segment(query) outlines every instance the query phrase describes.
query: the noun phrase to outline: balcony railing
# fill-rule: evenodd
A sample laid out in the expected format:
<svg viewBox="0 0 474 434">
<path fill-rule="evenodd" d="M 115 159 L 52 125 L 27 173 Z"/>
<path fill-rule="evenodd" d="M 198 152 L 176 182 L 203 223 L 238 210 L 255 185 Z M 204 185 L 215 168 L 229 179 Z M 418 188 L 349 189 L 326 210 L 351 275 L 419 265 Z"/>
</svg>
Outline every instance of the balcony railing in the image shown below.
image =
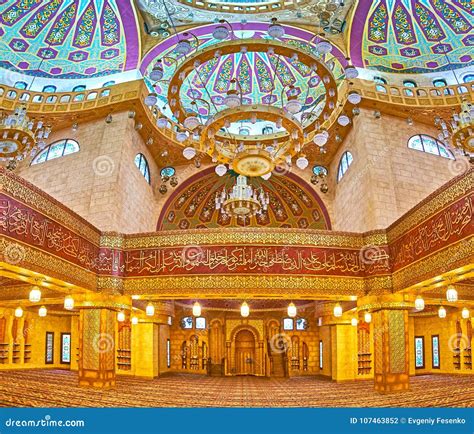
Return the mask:
<svg viewBox="0 0 474 434">
<path fill-rule="evenodd" d="M 77 114 L 102 108 L 104 112 L 113 109 L 127 110 L 134 106 L 139 111 L 139 115 L 147 120 L 149 127 L 166 140 L 182 146 L 192 142 L 196 146 L 191 137 L 183 143 L 178 143 L 175 136 L 180 127 L 170 120 L 165 128 L 158 128 L 157 121 L 160 115 L 160 111 L 154 107 L 149 109 L 143 102 L 149 91 L 143 80 L 135 80 L 105 88 L 86 90 L 78 92 L 65 92 L 47 93 L 16 89 L 5 85 L 0 85 L 0 109 L 12 110 L 15 106 L 21 103 L 27 105 L 29 113 L 46 115 Z M 419 87 L 413 88 L 402 86 L 379 84 L 369 81 L 356 79 L 352 88 L 359 91 L 363 99 L 393 105 L 423 109 L 454 107 L 460 105 L 463 99 L 472 99 L 474 92 L 474 82 L 459 85 L 442 87 Z M 330 123 L 335 121 L 336 116 L 334 112 L 330 119 Z M 310 133 L 307 139 L 313 138 Z M 342 92 L 348 91 L 344 88 Z"/>
</svg>

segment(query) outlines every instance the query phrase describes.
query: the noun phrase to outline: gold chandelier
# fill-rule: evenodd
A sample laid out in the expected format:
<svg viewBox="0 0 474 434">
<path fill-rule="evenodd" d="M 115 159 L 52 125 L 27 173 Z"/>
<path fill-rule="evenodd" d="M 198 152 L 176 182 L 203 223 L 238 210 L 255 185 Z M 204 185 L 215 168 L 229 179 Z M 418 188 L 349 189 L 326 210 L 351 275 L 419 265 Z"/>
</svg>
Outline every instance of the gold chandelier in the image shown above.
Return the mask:
<svg viewBox="0 0 474 434">
<path fill-rule="evenodd" d="M 461 105 L 461 109 L 459 113 L 454 113 L 449 120 L 445 120 L 439 117 L 435 117 L 435 123 L 441 131 L 439 138 L 443 140 L 451 139 L 454 146 L 468 154 L 474 154 L 474 108 L 471 103 L 464 100 Z"/>
<path fill-rule="evenodd" d="M 167 105 L 173 119 L 161 113 L 156 122 L 160 128 L 172 127 L 175 131 L 175 139 L 184 146 L 183 155 L 190 160 L 200 153 L 209 155 L 213 163 L 217 164 L 216 171 L 221 176 L 229 169 L 247 177 L 263 176 L 265 180 L 276 167 L 282 165 L 290 169 L 294 158 L 298 167 L 304 169 L 309 163 L 302 149 L 311 143 L 323 149 L 329 138 L 328 128 L 338 119 L 346 98 L 340 94 L 337 81 L 332 71 L 332 66 L 324 61 L 324 56 L 332 50 L 332 45 L 318 34 L 305 47 L 279 40 L 285 33 L 285 28 L 273 20 L 268 29 L 269 39 L 232 38 L 225 40 L 233 32 L 231 24 L 222 22 L 216 27 L 214 36 L 219 42 L 200 47 L 199 39 L 191 33 L 184 33 L 175 48 L 182 56 L 173 63 L 173 69 L 165 90 Z M 230 85 L 222 98 L 224 109 L 217 109 L 212 100 L 207 101 L 199 97 L 192 97 L 191 107 L 185 107 L 181 95 L 183 87 L 191 84 L 192 73 L 197 73 L 199 67 L 223 56 L 249 53 L 265 54 L 278 64 L 280 57 L 297 63 L 309 73 L 309 77 L 317 78 L 324 93 L 315 107 L 305 107 L 306 101 L 292 85 L 284 84 L 281 95 L 274 95 L 270 91 L 268 98 L 279 103 L 249 103 L 237 78 L 229 78 Z M 248 124 L 251 131 L 256 131 L 250 125 L 264 122 L 272 126 L 271 132 L 241 134 L 239 125 Z M 163 82 L 163 63 L 159 60 L 147 77 Z M 356 68 L 348 64 L 343 67 L 344 79 L 350 80 L 358 75 Z M 152 91 L 153 98 L 146 104 L 156 111 L 156 93 Z M 347 98 L 351 104 L 357 104 L 361 98 L 356 99 Z M 216 113 L 211 114 L 212 105 Z M 312 86 L 308 83 L 308 93 Z"/>
</svg>

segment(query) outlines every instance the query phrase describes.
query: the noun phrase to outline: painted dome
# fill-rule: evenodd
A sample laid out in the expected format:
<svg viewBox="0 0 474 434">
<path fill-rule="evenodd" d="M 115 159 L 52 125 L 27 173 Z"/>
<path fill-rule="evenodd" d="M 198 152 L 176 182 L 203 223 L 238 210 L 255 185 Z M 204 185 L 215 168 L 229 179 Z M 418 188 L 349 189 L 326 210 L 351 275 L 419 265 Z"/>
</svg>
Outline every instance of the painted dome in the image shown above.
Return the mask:
<svg viewBox="0 0 474 434">
<path fill-rule="evenodd" d="M 231 87 L 231 80 L 235 78 L 241 84 L 244 105 L 263 104 L 281 106 L 285 91 L 289 97 L 289 85 L 293 85 L 292 94 L 298 95 L 304 106 L 301 113 L 310 112 L 316 115 L 323 109 L 326 96 L 325 87 L 320 78 L 309 68 L 295 58 L 272 55 L 266 52 L 253 52 L 249 51 L 215 57 L 193 69 L 179 90 L 179 101 L 185 110 L 191 111 L 193 101 L 204 99 L 212 103 L 208 106 L 204 104 L 199 105 L 199 113 L 205 120 L 208 116 L 226 108 L 224 98 Z M 141 71 L 151 88 L 152 82 L 147 79 L 157 59 L 163 60 L 165 76 L 155 87 L 159 98 L 158 105 L 165 115 L 176 121 L 169 107 L 168 94 L 168 85 L 175 72 L 176 66 L 185 57 L 176 51 L 177 37 L 172 37 L 157 46 L 146 55 L 142 64 Z M 315 52 L 315 42 L 309 42 L 317 36 L 313 33 L 285 25 L 286 35 L 278 40 L 293 47 L 297 50 Z M 240 23 L 233 25 L 234 29 L 233 41 L 244 40 L 271 39 L 267 32 L 268 23 Z M 348 63 L 342 53 L 334 45 L 332 52 L 323 58 L 338 83 L 342 81 L 344 72 L 343 67 Z M 212 33 L 215 25 L 195 28 L 192 32 L 199 40 L 199 51 L 221 42 L 213 38 Z M 195 48 L 197 43 L 193 41 Z"/>
<path fill-rule="evenodd" d="M 324 204 L 312 188 L 302 179 L 291 173 L 283 175 L 275 175 L 265 182 L 260 178 L 252 178 L 250 184 L 257 189 L 262 188 L 269 194 L 270 204 L 267 212 L 257 217 L 237 220 L 223 217 L 215 208 L 215 195 L 224 188 L 229 189 L 235 184 L 236 176 L 231 172 L 221 177 L 216 176 L 213 168 L 209 168 L 195 175 L 184 182 L 168 199 L 161 212 L 156 230 L 173 230 L 246 226 L 299 228 L 306 229 L 331 229 L 331 224 Z"/>
<path fill-rule="evenodd" d="M 102 76 L 136 69 L 139 62 L 140 52 L 139 38 L 134 8 L 130 0 L 106 0 L 99 2 L 91 0 L 51 0 L 47 1 L 35 0 L 2 0 L 0 4 L 0 67 L 23 74 L 55 78 L 85 78 Z"/>
<path fill-rule="evenodd" d="M 377 0 L 359 2 L 352 21 L 350 39 L 350 50 L 352 61 L 356 66 L 388 72 L 411 73 L 427 73 L 468 66 L 474 62 L 473 46 L 474 42 L 473 26 L 474 26 L 473 4 L 471 0 Z"/>
</svg>

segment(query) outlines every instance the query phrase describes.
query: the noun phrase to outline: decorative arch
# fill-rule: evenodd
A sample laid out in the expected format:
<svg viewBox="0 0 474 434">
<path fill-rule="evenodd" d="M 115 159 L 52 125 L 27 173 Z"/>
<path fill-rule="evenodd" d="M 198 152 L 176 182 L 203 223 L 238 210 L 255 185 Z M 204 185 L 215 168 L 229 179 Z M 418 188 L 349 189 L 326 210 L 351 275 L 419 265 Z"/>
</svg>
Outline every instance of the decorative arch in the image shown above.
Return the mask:
<svg viewBox="0 0 474 434">
<path fill-rule="evenodd" d="M 234 342 L 236 336 L 239 332 L 243 330 L 247 330 L 251 332 L 254 336 L 255 340 L 255 342 L 259 342 L 261 339 L 260 340 L 260 335 L 257 329 L 254 327 L 248 324 L 241 324 L 243 325 L 236 326 L 232 331 L 230 336 L 231 340 L 231 342 Z"/>
<path fill-rule="evenodd" d="M 157 225 L 157 231 L 169 230 L 201 229 L 240 226 L 265 227 L 280 227 L 306 229 L 319 229 L 328 230 L 332 228 L 328 212 L 323 202 L 314 189 L 302 178 L 292 173 L 288 173 L 283 176 L 273 175 L 267 182 L 261 178 L 250 178 L 250 184 L 258 188 L 262 188 L 269 194 L 270 202 L 268 212 L 259 216 L 237 220 L 223 217 L 215 208 L 215 199 L 217 192 L 225 188 L 230 189 L 235 182 L 236 173 L 230 171 L 222 177 L 216 175 L 213 166 L 195 174 L 181 184 L 170 196 L 164 205 L 160 214 Z"/>
</svg>

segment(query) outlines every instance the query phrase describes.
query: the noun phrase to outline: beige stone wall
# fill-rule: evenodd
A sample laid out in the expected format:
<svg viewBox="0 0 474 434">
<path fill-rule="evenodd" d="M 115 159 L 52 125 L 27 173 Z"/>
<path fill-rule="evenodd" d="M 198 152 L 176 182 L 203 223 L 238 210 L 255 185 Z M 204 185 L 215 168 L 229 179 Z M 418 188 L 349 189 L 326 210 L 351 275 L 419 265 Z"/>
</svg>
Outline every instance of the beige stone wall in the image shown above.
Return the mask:
<svg viewBox="0 0 474 434">
<path fill-rule="evenodd" d="M 331 179 L 330 185 L 333 190 L 333 230 L 361 232 L 387 227 L 438 188 L 467 169 L 468 165 L 462 158 L 455 162 L 444 158 L 408 148 L 407 143 L 410 137 L 417 134 L 425 134 L 437 137 L 437 132 L 434 126 L 419 124 L 408 125 L 405 119 L 383 114 L 381 119 L 375 119 L 371 111 L 362 109 L 361 115 L 355 118 L 354 126 L 330 167 Z M 345 151 L 351 151 L 354 161 L 340 182 L 336 181 L 337 171 L 340 158 Z"/>
<path fill-rule="evenodd" d="M 126 233 L 154 231 L 157 216 L 154 189 L 159 183 L 159 170 L 142 139 L 134 129 L 134 121 L 128 118 L 127 113 L 113 114 L 113 122 L 107 125 L 103 119 L 81 124 L 75 133 L 70 129 L 53 132 L 49 143 L 68 138 L 76 140 L 80 146 L 80 152 L 36 165 L 30 166 L 31 159 L 23 163 L 19 169 L 18 174 L 49 194 L 100 229 L 107 231 L 118 231 Z M 143 153 L 149 162 L 152 182 L 150 187 L 135 165 L 134 160 L 136 153 Z"/>
<path fill-rule="evenodd" d="M 102 230 L 129 233 L 154 231 L 160 211 L 174 190 L 168 183 L 168 192 L 164 195 L 158 192 L 161 181 L 159 174 L 161 167 L 155 163 L 141 137 L 134 129 L 134 121 L 128 118 L 127 113 L 113 114 L 113 123 L 107 124 L 101 119 L 79 125 L 79 129 L 75 133 L 70 129 L 53 132 L 50 142 L 71 137 L 79 142 L 81 149 L 78 153 L 30 167 L 29 161 L 22 164 L 18 173 Z M 329 193 L 325 194 L 319 193 L 319 186 L 314 187 L 328 210 L 334 230 L 360 232 L 385 228 L 431 193 L 467 167 L 465 163 L 453 163 L 446 159 L 407 148 L 407 141 L 413 135 L 421 133 L 437 136 L 435 128 L 424 124 L 408 125 L 405 119 L 384 115 L 378 120 L 374 118 L 371 111 L 362 110 L 361 115 L 355 118 L 354 127 L 337 153 L 330 167 Z M 149 162 L 152 182 L 151 187 L 135 167 L 134 160 L 136 153 L 143 153 Z M 337 167 L 341 156 L 347 149 L 353 154 L 354 162 L 340 182 L 336 182 Z M 205 163 L 199 170 L 191 163 L 176 167 L 179 185 L 198 171 L 207 168 Z M 292 171 L 309 183 L 311 176 L 311 165 L 304 172 L 294 167 Z"/>
</svg>

